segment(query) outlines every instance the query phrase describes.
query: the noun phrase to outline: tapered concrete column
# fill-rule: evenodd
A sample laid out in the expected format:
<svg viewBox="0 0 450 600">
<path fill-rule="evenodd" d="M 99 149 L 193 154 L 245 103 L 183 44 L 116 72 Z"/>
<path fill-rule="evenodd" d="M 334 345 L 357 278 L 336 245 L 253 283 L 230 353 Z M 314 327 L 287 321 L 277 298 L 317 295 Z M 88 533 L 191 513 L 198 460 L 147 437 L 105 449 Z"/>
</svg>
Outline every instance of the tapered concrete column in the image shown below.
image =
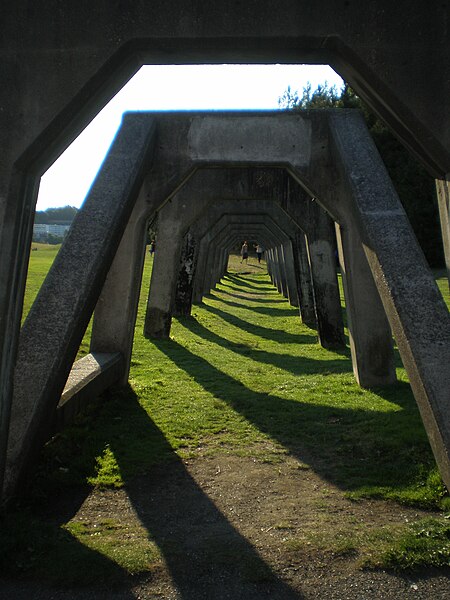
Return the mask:
<svg viewBox="0 0 450 600">
<path fill-rule="evenodd" d="M 124 116 L 123 122 L 84 204 L 80 210 L 43 284 L 21 331 L 15 377 L 14 393 L 3 494 L 6 500 L 16 494 L 49 434 L 53 416 L 83 336 L 101 291 L 142 184 L 144 173 L 150 162 L 155 132 L 155 119 L 148 114 L 132 113 Z"/>
<path fill-rule="evenodd" d="M 273 285 L 272 260 L 272 249 L 270 248 L 266 248 L 265 252 L 265 256 L 267 269 L 268 274 Z"/>
<path fill-rule="evenodd" d="M 316 310 L 317 328 L 320 343 L 323 347 L 331 349 L 345 347 L 345 340 L 338 282 L 336 272 L 336 265 L 333 240 L 323 229 L 321 234 L 307 236 L 307 247 L 314 291 L 314 297 Z M 315 213 L 319 221 L 323 218 L 321 213 Z M 331 222 L 323 223 L 321 225 L 331 226 Z"/>
<path fill-rule="evenodd" d="M 303 233 L 298 233 L 293 244 L 293 256 L 296 267 L 295 271 L 298 279 L 297 286 L 298 286 L 300 314 L 303 323 L 312 328 L 317 328 L 316 313 L 315 308 L 313 287 L 306 245 L 305 237 Z"/>
<path fill-rule="evenodd" d="M 298 293 L 297 280 L 295 272 L 295 267 L 293 255 L 292 243 L 289 239 L 289 241 L 283 244 L 282 246 L 286 275 L 287 288 L 289 301 L 292 306 L 297 307 L 299 306 L 299 297 Z"/>
<path fill-rule="evenodd" d="M 351 215 L 358 227 L 365 253 L 386 312 L 404 364 L 441 474 L 446 486 L 450 489 L 450 341 L 450 320 L 449 313 L 413 233 L 407 217 L 362 119 L 358 114 L 348 113 L 341 115 L 332 115 L 330 119 L 331 152 L 338 165 L 338 177 L 339 197 L 346 206 L 339 207 Z M 335 198 L 331 198 L 330 206 L 336 206 Z"/>
<path fill-rule="evenodd" d="M 158 233 L 157 248 L 154 257 L 144 328 L 145 337 L 162 338 L 168 338 L 170 333 L 172 314 L 172 309 L 177 281 L 178 270 L 183 239 L 182 226 L 181 222 L 173 218 L 171 211 L 165 211 L 165 206 L 158 214 Z"/>
<path fill-rule="evenodd" d="M 196 264 L 196 251 L 197 241 L 189 230 L 185 235 L 180 260 L 180 266 L 177 281 L 173 314 L 175 316 L 190 316 L 192 307 L 193 285 Z"/>
<path fill-rule="evenodd" d="M 359 236 L 355 227 L 348 224 L 344 227 L 336 225 L 339 255 L 345 295 L 348 326 L 353 369 L 356 379 L 360 386 L 367 388 L 388 385 L 395 383 L 396 377 L 391 330 L 368 264 Z"/>
<path fill-rule="evenodd" d="M 117 384 L 126 385 L 128 379 L 133 343 L 136 320 L 145 254 L 147 230 L 146 209 L 145 196 L 141 193 L 135 206 L 110 269 L 95 309 L 90 346 L 90 353 L 98 352 L 103 353 L 121 352 L 123 359 L 124 370 Z"/>
<path fill-rule="evenodd" d="M 274 287 L 277 287 L 276 280 L 276 276 L 274 253 L 274 247 L 270 248 L 267 255 L 266 256 L 266 261 L 268 257 L 268 263 L 269 273 L 271 280 L 272 283 Z"/>
<path fill-rule="evenodd" d="M 329 349 L 345 347 L 345 339 L 340 298 L 336 269 L 334 225 L 330 217 L 316 201 L 308 195 L 295 181 L 288 179 L 285 186 L 282 198 L 282 205 L 288 213 L 299 225 L 306 235 L 308 259 L 314 293 L 315 319 L 317 326 L 319 341 L 322 346 Z"/>
<path fill-rule="evenodd" d="M 275 284 L 279 293 L 284 296 L 283 285 L 283 281 L 281 265 L 280 257 L 279 246 L 275 246 L 273 249 L 274 258 L 275 276 Z"/>
<path fill-rule="evenodd" d="M 441 225 L 442 235 L 445 257 L 449 287 L 450 289 L 450 180 L 448 178 L 444 180 L 436 180 L 436 185 Z"/>
<path fill-rule="evenodd" d="M 193 285 L 193 303 L 200 303 L 204 292 L 204 282 L 206 263 L 208 256 L 208 249 L 212 236 L 211 232 L 208 232 L 199 242 L 198 256 Z"/>
</svg>

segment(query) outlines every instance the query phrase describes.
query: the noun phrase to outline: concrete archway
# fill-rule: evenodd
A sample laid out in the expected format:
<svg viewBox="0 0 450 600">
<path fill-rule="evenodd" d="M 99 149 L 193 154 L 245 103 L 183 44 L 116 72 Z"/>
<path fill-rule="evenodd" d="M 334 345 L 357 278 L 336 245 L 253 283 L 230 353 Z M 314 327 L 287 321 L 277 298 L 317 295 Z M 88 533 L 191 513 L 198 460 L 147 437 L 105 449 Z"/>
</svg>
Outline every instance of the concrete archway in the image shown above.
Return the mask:
<svg viewBox="0 0 450 600">
<path fill-rule="evenodd" d="M 248 115 L 170 115 L 155 115 L 149 118 L 157 121 L 159 140 L 158 147 L 144 192 L 152 203 L 160 203 L 169 198 L 201 167 L 221 165 L 268 164 L 282 166 L 307 189 L 310 195 L 319 198 L 341 226 L 357 232 L 399 345 L 439 465 L 447 482 L 449 464 L 447 446 L 449 437 L 445 418 L 440 418 L 448 409 L 446 398 L 448 374 L 441 366 L 449 349 L 450 329 L 446 327 L 448 313 L 437 291 L 432 277 L 419 254 L 405 216 L 360 117 L 351 111 L 332 111 L 326 114 L 311 112 L 301 116 L 266 114 Z M 421 338 L 421 327 L 433 332 L 432 340 Z M 424 307 L 417 299 L 428 298 L 430 304 Z M 54 372 L 55 382 L 60 375 Z M 408 268 L 413 263 L 414 271 Z"/>
<path fill-rule="evenodd" d="M 243 5 L 239 2 L 188 8 L 179 0 L 126 3 L 114 6 L 104 0 L 95 0 L 85 7 L 74 4 L 56 8 L 52 2 L 37 7 L 15 0 L 5 0 L 0 52 L 4 85 L 0 91 L 2 150 L 0 165 L 0 253 L 3 258 L 0 268 L 0 382 L 0 436 L 5 440 L 17 344 L 34 205 L 39 176 L 108 100 L 143 63 L 262 62 L 287 62 L 328 63 L 347 80 L 367 103 L 385 119 L 408 147 L 418 155 L 438 181 L 443 230 L 450 258 L 449 214 L 450 122 L 448 103 L 450 95 L 450 61 L 446 27 L 447 9 L 445 3 L 432 8 L 417 1 L 407 13 L 389 0 L 379 0 L 365 7 L 356 3 L 339 4 L 322 0 L 305 10 L 303 3 L 286 0 L 274 12 L 273 3 L 252 0 Z M 172 14 L 181 15 L 175 27 Z"/>
</svg>

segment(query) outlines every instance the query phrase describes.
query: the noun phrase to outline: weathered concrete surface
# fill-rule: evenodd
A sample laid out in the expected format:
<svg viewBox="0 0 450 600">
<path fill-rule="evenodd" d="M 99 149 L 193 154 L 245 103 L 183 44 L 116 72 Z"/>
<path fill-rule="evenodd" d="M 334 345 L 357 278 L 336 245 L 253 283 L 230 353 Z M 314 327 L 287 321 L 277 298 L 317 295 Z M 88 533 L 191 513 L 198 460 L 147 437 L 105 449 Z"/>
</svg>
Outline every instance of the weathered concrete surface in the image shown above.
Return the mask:
<svg viewBox="0 0 450 600">
<path fill-rule="evenodd" d="M 447 274 L 450 289 L 450 179 L 448 178 L 444 180 L 436 180 L 436 185 L 442 233 L 445 255 Z"/>
<path fill-rule="evenodd" d="M 272 207 L 276 192 L 272 186 L 273 176 L 270 170 L 253 168 L 194 168 L 189 166 L 201 153 L 201 160 L 209 164 L 208 152 L 202 148 L 205 142 L 205 136 L 209 138 L 219 131 L 225 135 L 226 150 L 221 153 L 231 160 L 233 155 L 232 142 L 227 136 L 224 125 L 230 117 L 235 125 L 237 117 L 229 115 L 206 121 L 207 127 L 202 127 L 198 115 L 192 120 L 175 115 L 177 128 L 163 117 L 163 130 L 160 134 L 159 151 L 154 164 L 159 165 L 170 147 L 177 158 L 170 163 L 182 164 L 190 176 L 180 183 L 158 212 L 159 230 L 158 252 L 155 256 L 148 301 L 145 325 L 145 335 L 152 337 L 169 337 L 171 316 L 175 299 L 175 270 L 181 250 L 182 238 L 186 229 L 194 220 L 199 218 L 213 202 L 217 208 L 219 202 L 228 202 L 226 210 L 255 213 L 261 212 L 276 213 L 275 220 L 281 220 L 283 228 L 292 232 L 299 227 L 279 208 Z M 208 255 L 211 260 L 200 269 L 204 276 L 202 290 L 208 290 L 215 285 L 226 267 L 226 259 L 222 248 L 216 254 L 216 246 Z M 153 180 L 155 165 L 146 180 L 145 191 L 149 199 L 149 212 L 155 199 L 160 194 L 165 185 L 160 176 Z M 188 148 L 183 141 L 175 148 L 174 134 L 178 136 L 181 130 L 191 139 Z M 254 133 L 253 147 L 246 150 L 246 154 L 254 161 L 258 154 Z M 295 282 L 292 277 L 291 294 L 293 299 L 297 294 L 293 286 Z M 213 212 L 209 217 L 212 223 L 220 217 Z M 304 152 L 308 151 L 305 141 L 300 141 L 296 147 L 306 146 Z M 186 129 L 186 123 L 193 123 L 193 130 Z M 202 227 L 207 229 L 211 223 L 204 223 Z M 240 199 L 241 203 L 236 205 L 236 199 Z M 264 118 L 260 123 L 268 124 Z M 290 129 L 284 126 L 283 131 Z"/>
<path fill-rule="evenodd" d="M 84 406 L 88 402 L 117 382 L 118 375 L 123 369 L 123 358 L 121 354 L 117 353 L 90 353 L 77 361 L 73 365 L 56 410 L 54 428 L 58 431 L 71 422 Z"/>
<path fill-rule="evenodd" d="M 330 116 L 330 150 L 338 168 L 334 179 L 339 195 L 338 210 L 349 213 L 358 227 L 366 256 L 408 374 L 437 463 L 446 486 L 450 489 L 450 360 L 450 320 L 449 313 L 412 231 L 410 224 L 360 115 L 347 113 L 340 115 L 334 114 Z"/>
<path fill-rule="evenodd" d="M 346 227 L 336 226 L 339 254 L 339 258 L 346 302 L 346 310 L 353 369 L 356 380 L 363 387 L 367 388 L 389 385 L 396 381 L 396 374 L 393 347 L 392 333 L 366 258 L 357 229 L 348 222 Z"/>
<path fill-rule="evenodd" d="M 4 498 L 8 499 L 14 495 L 24 480 L 27 471 L 38 455 L 37 450 L 46 438 L 51 421 L 80 344 L 137 197 L 153 148 L 155 121 L 151 115 L 140 113 L 124 115 L 123 122 L 92 188 L 48 274 L 22 328 L 15 374 L 14 399 L 11 416 L 4 489 Z"/>
<path fill-rule="evenodd" d="M 4 441 L 8 418 L 13 375 L 38 179 L 47 167 L 143 63 L 199 63 L 250 62 L 329 63 L 347 80 L 361 97 L 381 116 L 436 177 L 443 178 L 450 172 L 450 46 L 448 42 L 448 7 L 444 1 L 430 4 L 417 1 L 409 4 L 408 10 L 390 0 L 377 0 L 369 3 L 292 0 L 281 0 L 274 15 L 273 3 L 266 0 L 231 1 L 190 4 L 177 0 L 120 3 L 113 6 L 105 0 L 93 0 L 88 3 L 31 3 L 26 0 L 2 0 L 2 36 L 0 42 L 0 80 L 5 83 L 0 90 L 0 131 L 2 152 L 0 156 L 0 339 L 0 434 Z"/>
<path fill-rule="evenodd" d="M 123 358 L 123 368 L 121 378 L 117 382 L 125 386 L 128 380 L 136 320 L 145 254 L 146 236 L 146 203 L 144 195 L 140 193 L 122 237 L 121 241 L 107 276 L 100 296 L 95 307 L 90 346 L 90 353 L 104 353 L 119 352 Z"/>
<path fill-rule="evenodd" d="M 185 234 L 180 259 L 180 266 L 178 274 L 173 313 L 174 316 L 187 316 L 191 315 L 192 303 L 193 283 L 196 266 L 196 247 L 197 241 L 190 231 Z"/>
<path fill-rule="evenodd" d="M 271 218 L 260 213 L 255 215 L 250 213 L 242 214 L 235 214 L 231 213 L 223 216 L 217 223 L 218 229 L 212 227 L 211 234 L 206 236 L 201 240 L 197 272 L 200 276 L 199 283 L 195 280 L 195 289 L 201 289 L 201 296 L 214 288 L 218 280 L 216 268 L 221 246 L 226 244 L 231 232 L 240 232 L 242 240 L 244 240 L 251 236 L 256 237 L 269 236 L 271 237 L 278 236 L 282 239 L 287 238 L 284 233 L 274 222 Z M 204 270 L 200 267 L 204 264 Z M 199 296 L 195 294 L 196 299 Z"/>
<path fill-rule="evenodd" d="M 296 234 L 293 250 L 294 260 L 296 266 L 295 269 L 298 279 L 299 305 L 302 322 L 308 326 L 313 328 L 317 328 L 317 324 L 314 298 L 313 285 L 310 267 L 308 260 L 305 236 L 303 232 Z"/>
</svg>

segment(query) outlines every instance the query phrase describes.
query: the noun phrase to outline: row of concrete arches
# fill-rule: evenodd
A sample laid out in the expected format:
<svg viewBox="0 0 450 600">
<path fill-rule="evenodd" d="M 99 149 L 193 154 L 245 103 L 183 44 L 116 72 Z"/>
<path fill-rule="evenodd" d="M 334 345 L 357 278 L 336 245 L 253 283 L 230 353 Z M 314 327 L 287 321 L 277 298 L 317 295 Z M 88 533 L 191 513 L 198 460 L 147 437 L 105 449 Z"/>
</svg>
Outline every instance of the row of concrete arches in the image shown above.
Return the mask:
<svg viewBox="0 0 450 600">
<path fill-rule="evenodd" d="M 448 312 L 418 245 L 393 187 L 359 113 L 340 111 L 309 111 L 298 115 L 283 113 L 128 114 L 83 207 L 40 292 L 21 331 L 16 370 L 3 495 L 6 500 L 17 493 L 49 429 L 89 319 L 94 312 L 91 353 L 116 359 L 112 384 L 127 380 L 144 254 L 147 221 L 157 212 L 160 220 L 158 247 L 159 261 L 155 261 L 146 322 L 148 335 L 168 335 L 180 271 L 186 273 L 193 256 L 197 275 L 187 296 L 198 301 L 222 275 L 227 248 L 246 231 L 264 239 L 271 252 L 269 262 L 275 282 L 291 290 L 301 282 L 307 288 L 300 264 L 306 264 L 303 244 L 307 246 L 320 343 L 331 346 L 343 342 L 331 233 L 332 221 L 336 223 L 340 260 L 344 277 L 354 371 L 361 385 L 388 384 L 395 380 L 392 353 L 392 332 L 396 340 L 444 481 L 450 486 L 448 397 L 450 332 Z"/>
<path fill-rule="evenodd" d="M 0 480 L 4 470 L 13 391 L 17 360 L 21 315 L 35 203 L 40 176 L 107 102 L 143 64 L 260 63 L 319 63 L 331 65 L 390 127 L 436 178 L 444 243 L 450 267 L 449 189 L 450 157 L 450 112 L 447 105 L 450 94 L 450 45 L 448 41 L 448 8 L 445 2 L 409 2 L 408 9 L 390 0 L 377 0 L 368 4 L 353 2 L 283 0 L 276 5 L 266 0 L 235 0 L 187 4 L 181 0 L 120 1 L 92 0 L 88 3 L 31 3 L 27 0 L 3 0 L 0 70 L 3 84 L 0 90 L 0 133 L 3 141 L 0 162 L 0 435 Z M 413 304 L 434 306 L 420 285 Z M 440 407 L 438 422 L 448 418 L 448 397 L 445 408 Z M 443 386 L 439 366 L 436 370 L 436 386 Z M 447 328 L 448 316 L 440 311 L 438 316 Z M 99 251 L 93 238 L 91 248 L 94 255 Z M 446 353 L 449 340 L 439 339 Z M 126 221 L 129 216 L 126 210 L 118 215 Z M 424 326 L 422 339 L 428 335 Z M 428 363 L 427 356 L 418 362 Z M 64 366 L 62 380 L 68 368 Z"/>
</svg>

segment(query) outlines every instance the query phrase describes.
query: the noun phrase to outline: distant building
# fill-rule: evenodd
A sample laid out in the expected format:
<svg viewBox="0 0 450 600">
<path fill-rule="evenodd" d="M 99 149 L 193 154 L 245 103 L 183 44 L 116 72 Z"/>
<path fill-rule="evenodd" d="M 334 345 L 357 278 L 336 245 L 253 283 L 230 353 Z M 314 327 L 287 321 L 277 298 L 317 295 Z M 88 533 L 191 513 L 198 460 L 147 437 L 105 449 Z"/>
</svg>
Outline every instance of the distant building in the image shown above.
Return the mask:
<svg viewBox="0 0 450 600">
<path fill-rule="evenodd" d="M 33 240 L 36 241 L 45 240 L 48 236 L 50 234 L 56 237 L 63 239 L 70 227 L 70 224 L 37 224 L 35 223 L 33 227 Z"/>
</svg>

